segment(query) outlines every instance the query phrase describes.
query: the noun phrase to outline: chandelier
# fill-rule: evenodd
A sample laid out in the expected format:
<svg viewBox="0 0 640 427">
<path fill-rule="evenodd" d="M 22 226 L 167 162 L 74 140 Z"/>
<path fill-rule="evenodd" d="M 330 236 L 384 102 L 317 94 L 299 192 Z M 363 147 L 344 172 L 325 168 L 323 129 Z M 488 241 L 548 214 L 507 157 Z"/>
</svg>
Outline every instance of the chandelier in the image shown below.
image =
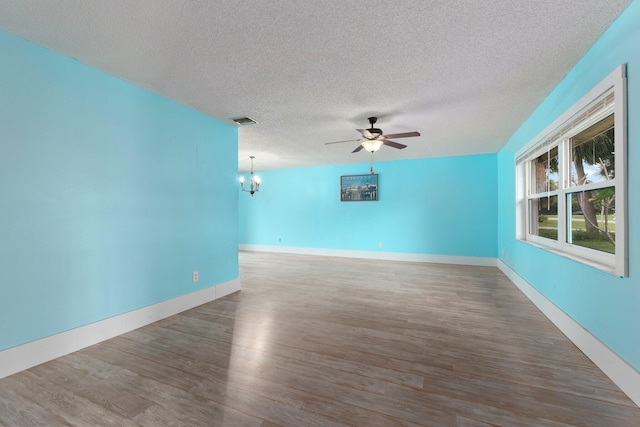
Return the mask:
<svg viewBox="0 0 640 427">
<path fill-rule="evenodd" d="M 254 174 L 253 165 L 253 160 L 256 156 L 250 156 L 251 161 L 250 178 L 250 182 L 249 189 L 245 189 L 244 184 L 245 180 L 244 176 L 240 176 L 239 180 L 242 192 L 249 192 L 253 197 L 253 194 L 259 191 L 260 181 L 261 183 L 260 177 Z"/>
</svg>

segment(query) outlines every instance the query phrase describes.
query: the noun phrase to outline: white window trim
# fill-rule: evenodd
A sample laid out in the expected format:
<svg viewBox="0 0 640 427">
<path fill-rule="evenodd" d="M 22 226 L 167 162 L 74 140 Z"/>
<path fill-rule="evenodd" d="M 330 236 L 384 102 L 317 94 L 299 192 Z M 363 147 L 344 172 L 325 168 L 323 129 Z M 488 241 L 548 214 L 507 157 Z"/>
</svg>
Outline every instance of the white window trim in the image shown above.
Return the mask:
<svg viewBox="0 0 640 427">
<path fill-rule="evenodd" d="M 515 156 L 516 180 L 516 238 L 521 241 L 583 263 L 617 276 L 628 276 L 627 199 L 627 131 L 626 66 L 622 64 L 518 151 Z M 585 128 L 612 113 L 614 114 L 615 139 L 614 146 L 616 157 L 616 174 L 614 179 L 607 182 L 606 187 L 615 186 L 616 196 L 616 232 L 615 255 L 593 250 L 564 242 L 565 229 L 559 220 L 558 240 L 555 241 L 530 234 L 528 230 L 528 184 L 530 180 L 529 161 L 558 144 L 565 136 L 567 126 L 571 126 L 574 121 L 604 98 L 610 93 L 614 95 L 615 102 L 611 111 L 601 108 L 598 114 L 582 121 L 581 125 Z M 567 191 L 551 191 L 537 195 L 558 195 L 558 216 L 565 214 L 566 202 L 563 196 Z M 558 150 L 558 162 L 564 166 L 560 170 L 568 170 L 569 160 L 564 150 Z M 560 186 L 567 182 L 568 176 L 559 176 Z M 601 183 L 593 186 L 599 188 L 604 187 Z"/>
</svg>

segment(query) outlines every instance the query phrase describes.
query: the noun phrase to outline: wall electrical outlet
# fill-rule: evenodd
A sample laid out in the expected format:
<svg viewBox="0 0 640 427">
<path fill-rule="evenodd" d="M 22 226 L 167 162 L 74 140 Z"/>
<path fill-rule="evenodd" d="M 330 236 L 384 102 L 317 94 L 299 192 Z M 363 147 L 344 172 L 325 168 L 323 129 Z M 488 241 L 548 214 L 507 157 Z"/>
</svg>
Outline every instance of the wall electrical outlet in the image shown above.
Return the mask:
<svg viewBox="0 0 640 427">
<path fill-rule="evenodd" d="M 383 244 L 382 242 L 378 242 L 378 248 L 381 249 L 383 248 Z"/>
<path fill-rule="evenodd" d="M 199 273 L 197 271 L 192 273 L 192 283 L 197 283 L 199 279 Z"/>
</svg>

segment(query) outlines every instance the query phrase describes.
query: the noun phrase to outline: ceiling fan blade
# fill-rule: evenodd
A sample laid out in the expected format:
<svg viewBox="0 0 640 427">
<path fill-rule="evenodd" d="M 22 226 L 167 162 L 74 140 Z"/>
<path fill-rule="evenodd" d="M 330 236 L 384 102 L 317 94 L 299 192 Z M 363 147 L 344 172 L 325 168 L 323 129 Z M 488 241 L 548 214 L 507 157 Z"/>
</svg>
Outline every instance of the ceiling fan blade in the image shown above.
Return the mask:
<svg viewBox="0 0 640 427">
<path fill-rule="evenodd" d="M 403 149 L 407 147 L 406 145 L 391 141 L 387 139 L 383 139 L 383 144 L 391 147 L 399 149 Z"/>
<path fill-rule="evenodd" d="M 415 137 L 420 136 L 420 133 L 416 131 L 412 132 L 410 132 L 394 134 L 385 135 L 386 138 L 396 138 Z"/>
<path fill-rule="evenodd" d="M 359 132 L 366 138 L 369 139 L 373 139 L 374 137 L 374 135 L 370 133 L 371 132 L 367 129 L 355 129 Z"/>
<path fill-rule="evenodd" d="M 359 145 L 356 149 L 351 152 L 354 153 L 361 151 L 364 148 L 363 145 Z"/>
<path fill-rule="evenodd" d="M 325 143 L 324 145 L 336 144 L 338 143 L 351 142 L 358 141 L 361 139 L 352 139 L 348 140 L 338 141 Z"/>
</svg>

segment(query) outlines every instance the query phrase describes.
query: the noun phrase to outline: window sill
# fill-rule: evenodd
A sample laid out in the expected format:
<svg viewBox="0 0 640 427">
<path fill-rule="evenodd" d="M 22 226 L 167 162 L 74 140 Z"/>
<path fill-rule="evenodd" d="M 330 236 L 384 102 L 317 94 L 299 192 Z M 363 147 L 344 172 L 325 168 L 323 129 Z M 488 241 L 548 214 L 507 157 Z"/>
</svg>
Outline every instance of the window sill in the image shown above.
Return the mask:
<svg viewBox="0 0 640 427">
<path fill-rule="evenodd" d="M 540 249 L 585 265 L 616 277 L 625 277 L 616 273 L 615 267 L 589 259 L 565 252 L 539 243 L 528 240 L 518 239 L 521 242 Z"/>
</svg>

